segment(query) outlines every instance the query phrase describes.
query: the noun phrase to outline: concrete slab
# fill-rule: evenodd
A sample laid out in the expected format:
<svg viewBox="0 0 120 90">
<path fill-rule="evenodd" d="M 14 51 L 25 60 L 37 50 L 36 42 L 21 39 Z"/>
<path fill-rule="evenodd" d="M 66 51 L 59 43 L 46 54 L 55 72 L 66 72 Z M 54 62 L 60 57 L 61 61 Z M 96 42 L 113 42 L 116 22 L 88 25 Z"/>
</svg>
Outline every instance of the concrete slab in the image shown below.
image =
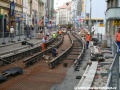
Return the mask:
<svg viewBox="0 0 120 90">
<path fill-rule="evenodd" d="M 90 49 L 88 49 L 87 51 L 86 49 L 85 55 L 82 62 L 81 61 L 81 66 L 79 70 L 80 71 L 74 71 L 74 69 L 72 65 L 68 70 L 66 74 L 66 76 L 62 83 L 57 85 L 55 85 L 57 84 L 53 85 L 53 88 L 52 86 L 50 90 L 74 90 L 74 87 L 77 86 L 80 80 L 75 78 L 77 77 L 75 76 L 82 76 L 84 72 L 83 67 L 86 66 L 86 65 L 90 58 Z"/>
</svg>

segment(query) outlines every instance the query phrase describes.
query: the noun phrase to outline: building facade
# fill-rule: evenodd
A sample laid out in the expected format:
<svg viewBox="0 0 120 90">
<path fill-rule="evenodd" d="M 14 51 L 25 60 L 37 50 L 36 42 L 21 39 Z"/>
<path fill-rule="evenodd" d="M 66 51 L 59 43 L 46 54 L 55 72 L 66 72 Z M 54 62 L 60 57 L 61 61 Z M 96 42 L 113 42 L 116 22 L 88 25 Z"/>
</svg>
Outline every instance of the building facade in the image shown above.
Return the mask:
<svg viewBox="0 0 120 90">
<path fill-rule="evenodd" d="M 22 7 L 23 1 L 24 0 L 14 0 L 15 1 L 13 2 L 13 0 L 4 0 L 0 0 L 0 17 L 1 15 L 0 22 L 0 29 L 1 27 L 0 33 L 3 32 L 7 35 L 4 36 L 8 36 L 7 33 L 9 33 L 10 27 L 10 26 L 14 26 L 16 33 L 17 35 L 20 29 L 20 25 L 18 25 L 18 22 L 22 22 L 23 18 L 22 20 L 23 16 L 21 15 L 23 11 Z M 12 5 L 11 6 L 14 8 L 12 12 L 15 14 L 11 15 L 10 10 L 11 10 L 10 7 L 11 1 L 13 3 L 14 3 L 14 5 L 14 7 L 12 3 Z M 2 22 L 2 19 L 4 19 L 4 22 Z M 4 31 L 3 29 L 4 26 Z"/>
<path fill-rule="evenodd" d="M 106 7 L 106 2 L 103 0 L 96 0 L 98 1 L 94 0 L 84 0 L 84 11 L 83 9 L 84 17 L 84 21 L 86 18 L 86 25 L 89 26 L 89 21 L 90 19 L 88 18 L 91 18 L 91 22 L 92 26 L 95 25 L 99 25 L 97 26 L 103 25 L 104 26 L 105 15 Z"/>
<path fill-rule="evenodd" d="M 31 21 L 30 9 L 31 11 L 30 7 L 30 3 L 32 3 L 28 0 L 23 0 L 23 11 L 24 21 L 24 25 L 26 25 L 26 24 L 30 25 L 32 20 Z"/>
<path fill-rule="evenodd" d="M 66 4 L 68 5 L 66 9 L 66 22 L 67 24 L 70 23 L 72 24 L 73 22 L 72 21 L 71 8 L 71 3 L 69 2 Z"/>
<path fill-rule="evenodd" d="M 82 6 L 82 1 L 84 0 L 72 0 L 71 3 L 71 7 L 72 5 L 71 10 L 72 20 L 75 27 L 79 26 L 80 23 L 77 21 L 81 18 Z"/>
<path fill-rule="evenodd" d="M 65 3 L 57 9 L 57 16 L 56 21 L 57 19 L 56 24 L 64 25 L 69 23 L 67 22 L 70 22 L 71 18 L 70 20 L 71 16 L 71 12 L 70 14 L 71 6 L 70 2 L 66 2 L 68 3 Z"/>
<path fill-rule="evenodd" d="M 111 35 L 115 35 L 116 31 L 117 33 L 118 27 L 120 27 L 120 1 L 118 0 L 106 0 L 107 4 L 106 17 L 106 33 L 110 34 Z"/>
</svg>

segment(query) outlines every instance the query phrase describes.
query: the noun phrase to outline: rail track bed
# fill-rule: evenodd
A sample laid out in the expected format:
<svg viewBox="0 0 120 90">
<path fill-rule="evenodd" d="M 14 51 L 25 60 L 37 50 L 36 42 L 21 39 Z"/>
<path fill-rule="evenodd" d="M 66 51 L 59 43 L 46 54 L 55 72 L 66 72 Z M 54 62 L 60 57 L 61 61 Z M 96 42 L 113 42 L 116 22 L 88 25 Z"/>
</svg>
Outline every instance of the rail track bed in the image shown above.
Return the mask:
<svg viewBox="0 0 120 90">
<path fill-rule="evenodd" d="M 75 59 L 77 59 L 76 63 L 78 62 L 78 58 L 80 58 L 80 56 L 79 56 L 82 50 L 82 45 L 80 41 L 77 41 L 77 39 L 71 35 L 69 36 L 73 38 L 71 38 L 67 35 L 64 36 L 64 40 L 62 44 L 62 45 L 59 46 L 59 49 L 57 46 L 59 52 L 58 56 L 54 58 L 52 56 L 52 60 L 51 60 L 47 63 L 45 62 L 47 61 L 39 57 L 40 58 L 38 62 L 33 65 L 32 64 L 27 67 L 27 69 L 23 63 L 24 60 L 28 60 L 29 63 L 29 60 L 33 60 L 32 58 L 38 54 L 36 52 L 36 55 L 31 55 L 33 56 L 15 62 L 15 64 L 24 69 L 23 74 L 13 78 L 10 78 L 10 80 L 7 80 L 7 81 L 0 84 L 0 90 L 50 90 L 51 86 L 55 84 L 60 84 L 62 82 L 66 75 L 66 73 L 69 67 L 73 65 L 73 64 L 77 65 L 79 65 L 74 63 Z M 12 67 L 14 65 L 12 64 L 8 64 L 8 65 L 1 67 L 1 71 L 6 68 Z M 67 67 L 63 67 L 64 62 L 65 63 L 67 63 Z M 63 57 L 57 61 L 59 63 L 56 63 L 57 58 L 60 58 L 58 57 Z M 51 55 L 51 54 L 47 52 L 43 54 Z M 66 54 L 64 53 L 68 51 L 70 52 Z M 51 69 L 50 65 L 53 67 L 56 67 Z M 70 48 L 71 46 L 72 48 L 72 49 Z M 51 65 L 56 65 L 54 66 Z M 74 40 L 74 44 L 73 42 Z M 76 49 L 77 47 L 77 51 Z M 71 56 L 72 54 L 72 58 Z"/>
</svg>

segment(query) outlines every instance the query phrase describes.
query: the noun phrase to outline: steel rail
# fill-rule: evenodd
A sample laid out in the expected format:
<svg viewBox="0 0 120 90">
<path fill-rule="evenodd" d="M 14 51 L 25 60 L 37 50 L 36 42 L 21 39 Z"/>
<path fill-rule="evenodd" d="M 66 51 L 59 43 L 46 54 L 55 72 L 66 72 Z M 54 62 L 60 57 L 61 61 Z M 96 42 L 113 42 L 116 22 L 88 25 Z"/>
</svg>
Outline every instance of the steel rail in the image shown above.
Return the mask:
<svg viewBox="0 0 120 90">
<path fill-rule="evenodd" d="M 70 34 L 69 36 L 71 43 L 70 47 L 65 51 L 62 53 L 57 57 L 53 59 L 53 60 L 48 63 L 49 68 L 55 68 L 55 66 L 56 66 L 62 61 L 63 57 L 65 57 L 68 53 L 69 52 L 70 52 L 73 47 L 74 44 L 72 38 L 71 40 Z M 81 54 L 85 51 L 84 50 L 83 48 L 82 53 L 81 52 L 78 58 L 82 57 L 83 54 Z M 77 38 L 80 43 L 82 41 L 80 39 L 76 37 Z M 75 35 L 74 34 L 74 36 L 75 36 Z"/>
<path fill-rule="evenodd" d="M 33 55 L 32 57 L 29 57 L 23 61 L 23 62 L 25 66 L 26 67 L 30 66 L 39 61 L 42 57 L 42 56 L 51 51 L 53 47 L 59 47 L 63 42 L 63 36 L 60 41 L 55 45 L 53 45 L 53 46 L 49 48 L 44 51 L 37 53 L 37 55 Z"/>
<path fill-rule="evenodd" d="M 79 40 L 77 41 L 82 42 L 82 51 L 81 51 L 79 56 L 78 57 L 74 62 L 74 70 L 77 70 L 80 64 L 80 60 L 81 61 L 83 57 L 85 52 L 85 48 L 84 41 L 80 38 L 74 34 L 73 35 Z"/>
<path fill-rule="evenodd" d="M 4 57 L 0 57 L 0 66 L 4 66 L 4 65 L 9 64 L 8 62 L 14 62 L 22 58 L 26 57 L 35 53 L 37 53 L 41 51 L 41 46 L 39 45 L 39 46 L 33 47 L 28 49 L 26 49 L 22 51 L 21 52 L 15 53 L 14 54 L 11 54 Z M 46 42 L 46 45 L 49 46 L 52 43 L 54 42 L 54 39 L 50 39 L 50 41 Z M 7 62 L 6 62 L 7 61 Z"/>
<path fill-rule="evenodd" d="M 62 61 L 63 57 L 65 57 L 70 50 L 72 49 L 73 45 L 73 40 L 71 39 L 69 33 L 68 35 L 70 39 L 71 43 L 71 44 L 69 48 L 58 56 L 59 57 L 54 58 L 53 60 L 48 63 L 49 68 L 54 68 L 56 66 Z"/>
</svg>

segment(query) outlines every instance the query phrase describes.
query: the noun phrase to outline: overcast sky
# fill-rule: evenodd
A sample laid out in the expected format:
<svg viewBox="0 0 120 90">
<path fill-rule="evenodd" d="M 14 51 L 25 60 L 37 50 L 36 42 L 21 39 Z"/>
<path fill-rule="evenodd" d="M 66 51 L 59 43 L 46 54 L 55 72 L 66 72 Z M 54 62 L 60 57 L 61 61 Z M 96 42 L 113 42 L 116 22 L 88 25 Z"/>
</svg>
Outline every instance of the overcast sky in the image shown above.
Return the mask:
<svg viewBox="0 0 120 90">
<path fill-rule="evenodd" d="M 92 13 L 91 11 L 92 14 L 91 15 L 92 18 L 105 18 L 106 5 L 106 1 L 104 0 L 92 0 L 91 7 L 92 11 L 91 9 Z M 83 0 L 86 2 L 84 2 L 86 6 L 86 13 L 89 13 L 90 11 L 90 0 Z"/>
<path fill-rule="evenodd" d="M 106 5 L 106 1 L 104 0 L 91 0 L 92 2 L 91 10 L 92 8 L 92 13 L 91 17 L 94 18 L 105 18 Z M 70 0 L 54 0 L 54 8 L 56 9 L 61 6 L 65 3 L 69 1 L 72 1 Z M 84 8 L 84 10 L 86 5 L 86 13 L 89 13 L 90 11 L 90 0 L 84 0 L 84 6 L 85 4 Z"/>
</svg>

